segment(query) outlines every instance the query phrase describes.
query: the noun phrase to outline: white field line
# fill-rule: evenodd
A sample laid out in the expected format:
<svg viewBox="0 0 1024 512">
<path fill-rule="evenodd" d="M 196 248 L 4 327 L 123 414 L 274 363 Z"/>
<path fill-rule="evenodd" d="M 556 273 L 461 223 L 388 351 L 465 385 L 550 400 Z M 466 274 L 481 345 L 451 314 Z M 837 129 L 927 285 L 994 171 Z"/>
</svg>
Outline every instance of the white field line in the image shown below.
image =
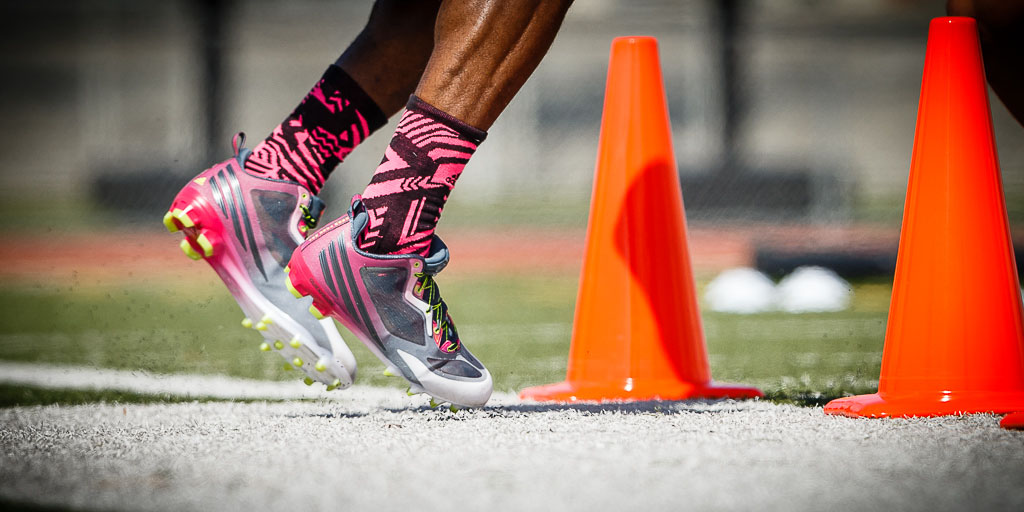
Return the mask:
<svg viewBox="0 0 1024 512">
<path fill-rule="evenodd" d="M 114 390 L 144 394 L 164 394 L 197 398 L 204 397 L 227 399 L 325 399 L 350 401 L 354 399 L 369 402 L 393 401 L 397 398 L 406 399 L 405 393 L 397 389 L 355 385 L 348 389 L 327 392 L 322 385 L 307 386 L 299 381 L 265 381 L 212 375 L 156 374 L 140 371 L 117 370 L 75 366 L 0 361 L 0 383 L 56 389 L 95 390 Z M 514 403 L 519 401 L 513 395 L 506 393 L 493 393 L 492 402 Z"/>
</svg>

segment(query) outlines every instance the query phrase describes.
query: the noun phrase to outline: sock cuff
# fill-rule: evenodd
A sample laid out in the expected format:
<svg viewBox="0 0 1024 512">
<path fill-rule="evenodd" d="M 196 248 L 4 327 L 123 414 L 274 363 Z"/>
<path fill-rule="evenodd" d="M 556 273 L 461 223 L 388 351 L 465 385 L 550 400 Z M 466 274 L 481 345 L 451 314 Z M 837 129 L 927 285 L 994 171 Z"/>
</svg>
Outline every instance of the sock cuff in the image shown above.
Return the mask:
<svg viewBox="0 0 1024 512">
<path fill-rule="evenodd" d="M 486 139 L 487 132 L 474 127 L 435 107 L 415 95 L 411 95 L 406 107 L 407 110 L 421 111 L 443 123 L 474 143 L 478 145 Z"/>
<path fill-rule="evenodd" d="M 331 64 L 321 77 L 324 83 L 341 92 L 344 98 L 350 101 L 356 109 L 366 120 L 371 133 L 387 124 L 387 117 L 381 109 L 359 84 L 339 66 Z"/>
</svg>

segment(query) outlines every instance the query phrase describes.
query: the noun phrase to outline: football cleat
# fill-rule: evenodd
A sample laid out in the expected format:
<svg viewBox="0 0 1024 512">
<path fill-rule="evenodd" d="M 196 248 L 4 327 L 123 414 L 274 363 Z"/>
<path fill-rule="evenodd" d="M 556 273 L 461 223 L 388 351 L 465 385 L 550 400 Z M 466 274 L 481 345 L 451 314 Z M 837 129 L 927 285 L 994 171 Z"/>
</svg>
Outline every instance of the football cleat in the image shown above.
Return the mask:
<svg viewBox="0 0 1024 512">
<path fill-rule="evenodd" d="M 256 330 L 265 340 L 259 350 L 278 353 L 287 361 L 303 371 L 307 377 L 332 389 L 351 385 L 356 373 L 356 361 L 331 319 L 319 320 L 310 313 L 311 299 L 297 299 L 285 286 L 288 260 L 309 231 L 315 227 L 324 209 L 324 203 L 299 183 L 252 175 L 245 171 L 245 162 L 252 152 L 243 147 L 245 136 L 240 133 L 233 139 L 234 157 L 215 165 L 196 176 L 177 194 L 163 220 L 165 227 L 172 232 L 183 232 L 182 251 L 192 259 L 203 259 L 215 270 L 245 314 L 242 326 Z"/>
<path fill-rule="evenodd" d="M 375 255 L 359 249 L 357 241 L 368 223 L 368 216 L 361 202 L 355 199 L 349 213 L 310 236 L 295 252 L 290 260 L 289 287 L 300 296 L 312 298 L 312 310 L 336 319 L 364 342 L 368 348 L 384 362 L 388 373 L 398 373 L 411 383 L 410 390 L 430 394 L 434 403 L 449 403 L 457 407 L 478 407 L 484 405 L 491 395 L 492 379 L 487 369 L 470 352 L 461 341 L 434 279 L 449 261 L 449 251 L 440 238 L 434 235 L 427 258 L 416 254 L 394 255 Z"/>
</svg>

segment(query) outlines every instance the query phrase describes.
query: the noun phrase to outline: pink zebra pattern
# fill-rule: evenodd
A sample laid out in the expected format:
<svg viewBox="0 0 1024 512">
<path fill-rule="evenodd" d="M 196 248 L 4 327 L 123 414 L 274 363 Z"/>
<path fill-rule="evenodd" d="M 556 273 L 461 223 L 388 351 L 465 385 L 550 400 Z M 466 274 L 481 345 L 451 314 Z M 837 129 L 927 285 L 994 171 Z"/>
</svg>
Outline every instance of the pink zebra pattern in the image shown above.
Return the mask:
<svg viewBox="0 0 1024 512">
<path fill-rule="evenodd" d="M 433 233 L 444 205 L 459 176 L 478 146 L 486 138 L 486 133 L 467 125 L 417 98 L 413 95 L 381 162 L 361 196 L 369 215 L 369 224 L 360 239 L 360 249 L 379 254 L 392 254 L 427 253 Z"/>
<path fill-rule="evenodd" d="M 268 137 L 254 148 L 252 156 L 246 162 L 245 169 L 252 174 L 298 182 L 317 194 L 335 167 L 360 143 L 371 133 L 385 124 L 386 117 L 364 91 L 341 68 L 332 65 L 289 117 L 276 127 Z"/>
</svg>

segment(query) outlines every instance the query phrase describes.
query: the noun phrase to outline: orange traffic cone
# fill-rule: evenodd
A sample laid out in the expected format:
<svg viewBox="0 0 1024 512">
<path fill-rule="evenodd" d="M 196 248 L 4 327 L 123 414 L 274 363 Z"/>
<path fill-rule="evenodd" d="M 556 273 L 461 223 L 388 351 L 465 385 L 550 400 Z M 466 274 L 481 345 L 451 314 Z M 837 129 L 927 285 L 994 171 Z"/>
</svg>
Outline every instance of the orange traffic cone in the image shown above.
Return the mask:
<svg viewBox="0 0 1024 512">
<path fill-rule="evenodd" d="M 891 302 L 878 393 L 834 400 L 825 407 L 825 413 L 870 417 L 903 416 L 935 416 L 963 413 L 1024 411 L 1024 332 L 1021 298 L 999 172 L 976 24 L 972 18 L 944 17 L 931 22 L 893 293 Z"/>
<path fill-rule="evenodd" d="M 1016 430 L 1024 430 L 1024 412 L 1016 412 L 1007 415 L 1000 421 L 1000 425 L 1002 428 Z"/>
<path fill-rule="evenodd" d="M 655 39 L 650 37 L 624 37 L 613 40 L 586 245 L 566 382 L 522 390 L 519 396 L 540 401 L 685 399 L 699 397 L 758 397 L 762 393 L 754 388 L 712 385 L 686 240 L 685 220 Z"/>
</svg>

